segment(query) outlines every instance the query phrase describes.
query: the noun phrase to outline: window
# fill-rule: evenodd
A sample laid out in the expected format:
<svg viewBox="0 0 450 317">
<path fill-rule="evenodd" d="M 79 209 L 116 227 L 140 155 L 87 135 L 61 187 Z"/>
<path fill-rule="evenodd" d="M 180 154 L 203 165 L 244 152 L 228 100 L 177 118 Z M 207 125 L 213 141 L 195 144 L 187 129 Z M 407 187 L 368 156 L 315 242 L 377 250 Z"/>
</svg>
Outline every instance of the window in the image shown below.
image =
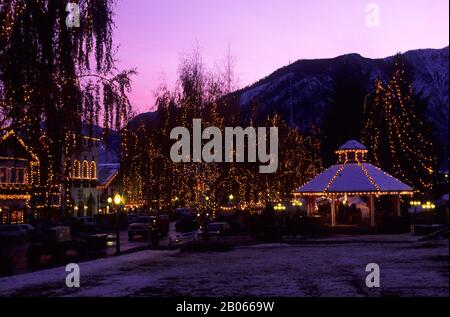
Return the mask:
<svg viewBox="0 0 450 317">
<path fill-rule="evenodd" d="M 11 172 L 10 183 L 17 183 L 17 169 L 15 168 L 11 168 Z"/>
<path fill-rule="evenodd" d="M 81 176 L 81 169 L 80 162 L 79 160 L 75 160 L 74 162 L 73 169 L 73 177 L 76 178 L 80 178 Z"/>
<path fill-rule="evenodd" d="M 86 179 L 89 178 L 89 165 L 87 161 L 85 160 L 84 159 L 82 166 L 82 178 Z"/>
<path fill-rule="evenodd" d="M 91 179 L 97 179 L 96 170 L 96 165 L 95 161 L 92 161 L 90 164 L 90 175 Z"/>
<path fill-rule="evenodd" d="M 17 176 L 17 183 L 24 184 L 25 182 L 25 172 L 23 168 L 18 168 L 16 174 L 17 172 L 16 178 Z"/>
<path fill-rule="evenodd" d="M 4 167 L 0 168 L 0 183 L 6 183 L 7 181 L 7 168 L 2 168 Z"/>
</svg>

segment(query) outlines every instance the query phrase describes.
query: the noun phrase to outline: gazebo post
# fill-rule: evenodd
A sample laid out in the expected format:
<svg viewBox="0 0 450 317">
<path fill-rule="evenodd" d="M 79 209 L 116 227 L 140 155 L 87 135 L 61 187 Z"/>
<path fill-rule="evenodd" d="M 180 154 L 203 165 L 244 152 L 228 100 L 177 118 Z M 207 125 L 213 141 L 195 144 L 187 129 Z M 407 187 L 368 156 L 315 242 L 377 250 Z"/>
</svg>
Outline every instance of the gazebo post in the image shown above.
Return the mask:
<svg viewBox="0 0 450 317">
<path fill-rule="evenodd" d="M 336 217 L 335 206 L 335 197 L 333 194 L 331 197 L 331 225 L 333 228 L 336 224 L 336 222 L 335 215 Z"/>
<path fill-rule="evenodd" d="M 309 217 L 311 215 L 310 206 L 310 198 L 311 197 L 307 196 L 306 201 L 306 208 L 307 216 Z"/>
<path fill-rule="evenodd" d="M 370 207 L 370 224 L 371 226 L 375 226 L 375 207 L 373 194 L 371 194 L 369 195 Z"/>
<path fill-rule="evenodd" d="M 400 196 L 399 194 L 395 196 L 394 195 L 393 201 L 394 199 L 394 214 L 395 216 L 400 217 L 401 215 L 400 200 Z"/>
<path fill-rule="evenodd" d="M 308 196 L 307 199 L 307 217 L 312 216 L 313 211 L 314 207 L 313 208 L 314 201 L 314 197 L 312 196 Z"/>
</svg>

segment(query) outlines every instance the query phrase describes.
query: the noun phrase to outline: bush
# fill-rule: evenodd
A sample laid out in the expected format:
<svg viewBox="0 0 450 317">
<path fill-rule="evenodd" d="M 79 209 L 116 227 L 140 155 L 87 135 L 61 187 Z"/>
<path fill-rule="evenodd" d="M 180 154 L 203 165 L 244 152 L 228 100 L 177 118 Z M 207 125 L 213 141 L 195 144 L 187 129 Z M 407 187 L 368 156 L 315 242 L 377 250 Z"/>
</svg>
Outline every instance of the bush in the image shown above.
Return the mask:
<svg viewBox="0 0 450 317">
<path fill-rule="evenodd" d="M 379 228 L 381 234 L 382 233 L 403 233 L 410 232 L 410 225 L 407 217 L 399 217 L 391 216 L 389 217 L 385 217 L 382 221 Z"/>
<path fill-rule="evenodd" d="M 303 235 L 311 235 L 320 234 L 325 232 L 325 228 L 322 217 L 318 217 L 304 216 L 303 218 L 302 216 L 298 229 L 298 234 Z"/>
</svg>

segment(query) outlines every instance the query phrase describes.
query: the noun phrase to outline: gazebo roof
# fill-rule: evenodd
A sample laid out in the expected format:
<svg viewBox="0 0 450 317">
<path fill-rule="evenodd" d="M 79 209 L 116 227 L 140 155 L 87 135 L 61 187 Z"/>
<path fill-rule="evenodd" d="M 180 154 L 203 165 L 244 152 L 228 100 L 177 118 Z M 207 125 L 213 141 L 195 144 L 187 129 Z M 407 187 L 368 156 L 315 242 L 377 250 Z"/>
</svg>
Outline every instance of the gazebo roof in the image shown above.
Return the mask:
<svg viewBox="0 0 450 317">
<path fill-rule="evenodd" d="M 339 150 L 355 150 L 353 149 L 360 150 L 367 150 L 367 148 L 361 143 L 355 140 L 349 140 L 339 147 Z"/>
<path fill-rule="evenodd" d="M 369 194 L 371 193 L 379 195 L 392 194 L 412 194 L 413 190 L 410 186 L 404 183 L 373 165 L 356 159 L 354 160 L 348 160 L 332 166 L 321 173 L 304 185 L 298 188 L 295 192 L 307 195 L 323 195 L 328 193 L 341 194 Z M 366 150 L 364 145 L 354 140 L 350 140 L 340 147 L 340 150 L 348 150 L 352 149 L 359 150 Z"/>
</svg>

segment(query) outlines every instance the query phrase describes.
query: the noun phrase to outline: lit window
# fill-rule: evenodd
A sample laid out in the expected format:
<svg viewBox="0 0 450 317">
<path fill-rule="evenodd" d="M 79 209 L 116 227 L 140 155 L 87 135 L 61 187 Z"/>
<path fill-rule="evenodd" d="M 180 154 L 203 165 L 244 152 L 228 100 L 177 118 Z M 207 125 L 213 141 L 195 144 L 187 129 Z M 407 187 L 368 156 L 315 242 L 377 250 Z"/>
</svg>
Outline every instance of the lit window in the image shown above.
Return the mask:
<svg viewBox="0 0 450 317">
<path fill-rule="evenodd" d="M 96 171 L 96 165 L 95 161 L 92 161 L 90 164 L 90 173 L 91 179 L 95 179 L 97 178 Z"/>
<path fill-rule="evenodd" d="M 80 162 L 79 160 L 75 160 L 74 162 L 73 171 L 73 177 L 75 178 L 79 178 L 81 177 L 80 173 L 81 175 L 81 167 Z"/>
<path fill-rule="evenodd" d="M 85 161 L 87 160 L 83 161 L 82 168 L 82 178 L 86 179 L 89 178 L 89 165 L 87 161 Z"/>
</svg>

